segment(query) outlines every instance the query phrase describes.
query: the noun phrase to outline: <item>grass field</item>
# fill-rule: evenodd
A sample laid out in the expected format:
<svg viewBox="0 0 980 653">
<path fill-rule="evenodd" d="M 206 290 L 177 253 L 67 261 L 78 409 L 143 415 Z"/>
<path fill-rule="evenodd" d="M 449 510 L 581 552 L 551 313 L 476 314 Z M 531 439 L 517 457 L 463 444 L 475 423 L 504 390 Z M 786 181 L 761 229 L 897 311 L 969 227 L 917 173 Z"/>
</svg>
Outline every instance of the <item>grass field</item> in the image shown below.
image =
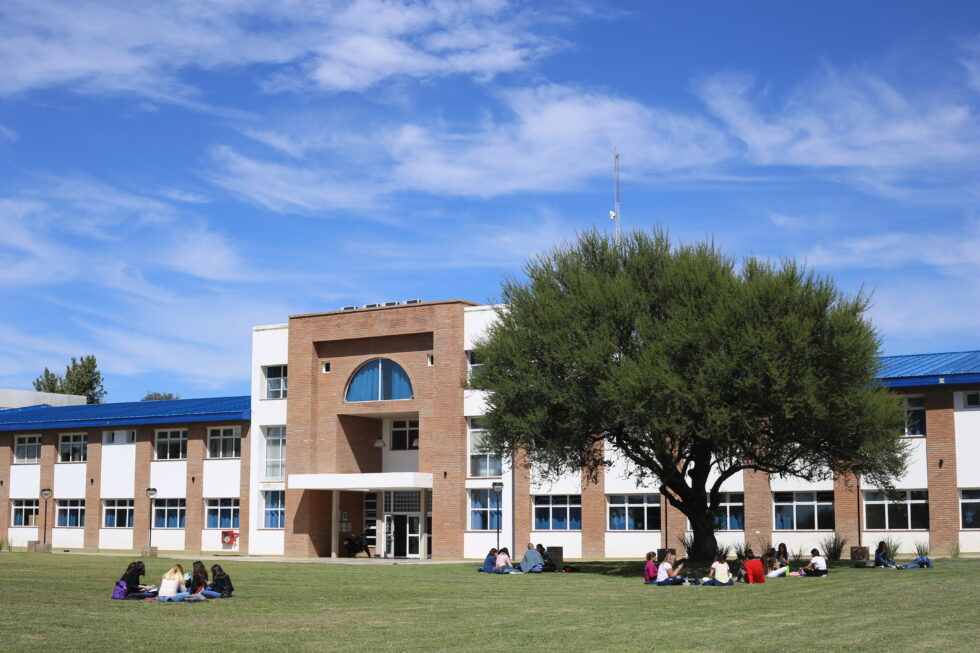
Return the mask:
<svg viewBox="0 0 980 653">
<path fill-rule="evenodd" d="M 707 651 L 909 651 L 916 650 L 975 651 L 980 649 L 980 566 L 979 560 L 940 560 L 934 570 L 862 570 L 840 566 L 826 579 L 790 578 L 771 580 L 764 585 L 723 588 L 644 586 L 639 563 L 593 563 L 580 565 L 581 573 L 500 576 L 476 574 L 476 564 L 354 566 L 321 564 L 234 562 L 223 564 L 236 585 L 236 598 L 191 604 L 109 600 L 112 589 L 128 562 L 126 558 L 0 552 L 0 651 L 404 651 L 429 650 L 534 651 L 686 650 Z M 155 583 L 173 560 L 151 560 L 146 581 Z"/>
</svg>

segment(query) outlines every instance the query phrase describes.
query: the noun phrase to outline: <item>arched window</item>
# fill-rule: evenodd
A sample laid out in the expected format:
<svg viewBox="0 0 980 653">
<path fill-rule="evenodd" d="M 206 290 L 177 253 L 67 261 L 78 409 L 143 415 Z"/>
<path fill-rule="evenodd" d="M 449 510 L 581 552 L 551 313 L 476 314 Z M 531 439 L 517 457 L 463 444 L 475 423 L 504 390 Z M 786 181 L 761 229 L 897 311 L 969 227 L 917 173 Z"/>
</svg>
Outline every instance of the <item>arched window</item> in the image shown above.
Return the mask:
<svg viewBox="0 0 980 653">
<path fill-rule="evenodd" d="M 412 385 L 407 374 L 401 366 L 388 359 L 376 359 L 363 364 L 352 377 L 346 393 L 346 402 L 359 402 L 385 400 L 411 399 L 413 395 Z"/>
</svg>

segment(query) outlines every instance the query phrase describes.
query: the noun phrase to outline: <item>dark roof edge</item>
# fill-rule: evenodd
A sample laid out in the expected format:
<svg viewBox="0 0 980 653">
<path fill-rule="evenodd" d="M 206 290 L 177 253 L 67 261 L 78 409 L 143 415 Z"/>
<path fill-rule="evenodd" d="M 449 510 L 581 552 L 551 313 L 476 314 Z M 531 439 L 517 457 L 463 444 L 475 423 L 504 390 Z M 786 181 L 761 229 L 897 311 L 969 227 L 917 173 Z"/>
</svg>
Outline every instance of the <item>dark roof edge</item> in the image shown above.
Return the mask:
<svg viewBox="0 0 980 653">
<path fill-rule="evenodd" d="M 302 314 L 297 314 L 288 316 L 290 320 L 297 319 L 330 315 L 363 313 L 374 311 L 400 309 L 415 308 L 429 306 L 452 304 L 463 304 L 467 306 L 480 306 L 481 304 L 470 300 L 460 299 L 452 299 L 417 303 L 419 304 L 402 304 L 391 306 L 381 306 L 369 308 L 358 308 L 345 311 L 343 310 L 317 312 Z"/>
<path fill-rule="evenodd" d="M 980 373 L 972 373 L 968 374 L 929 375 L 925 376 L 903 377 L 879 378 L 878 380 L 883 386 L 889 387 L 941 386 L 975 384 L 980 384 Z"/>
<path fill-rule="evenodd" d="M 199 413 L 195 414 L 129 418 L 80 419 L 60 421 L 46 421 L 11 423 L 0 424 L 0 432 L 84 428 L 157 424 L 203 423 L 211 422 L 234 421 L 249 421 L 251 417 L 251 410 L 247 409 L 243 411 L 231 411 L 211 413 Z"/>
</svg>

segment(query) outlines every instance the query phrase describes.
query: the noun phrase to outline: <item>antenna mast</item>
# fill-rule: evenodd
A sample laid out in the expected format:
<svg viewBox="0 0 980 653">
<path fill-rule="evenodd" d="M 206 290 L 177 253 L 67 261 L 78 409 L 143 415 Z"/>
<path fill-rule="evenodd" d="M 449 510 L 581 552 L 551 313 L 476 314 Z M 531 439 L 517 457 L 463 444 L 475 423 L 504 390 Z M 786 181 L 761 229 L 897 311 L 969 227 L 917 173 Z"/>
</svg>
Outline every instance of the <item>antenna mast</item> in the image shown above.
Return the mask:
<svg viewBox="0 0 980 653">
<path fill-rule="evenodd" d="M 620 191 L 620 155 L 614 149 L 614 210 L 610 212 L 610 218 L 615 222 L 615 234 L 617 249 L 621 244 L 621 227 L 620 216 L 621 212 Z"/>
</svg>

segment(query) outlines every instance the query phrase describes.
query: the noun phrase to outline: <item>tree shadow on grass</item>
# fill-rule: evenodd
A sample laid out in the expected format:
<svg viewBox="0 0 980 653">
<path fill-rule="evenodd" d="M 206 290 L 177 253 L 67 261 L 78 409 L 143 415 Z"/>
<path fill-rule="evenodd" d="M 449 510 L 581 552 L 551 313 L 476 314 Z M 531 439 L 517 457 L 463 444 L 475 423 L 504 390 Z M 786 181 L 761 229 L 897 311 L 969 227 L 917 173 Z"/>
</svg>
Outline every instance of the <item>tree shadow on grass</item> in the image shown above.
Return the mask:
<svg viewBox="0 0 980 653">
<path fill-rule="evenodd" d="M 568 565 L 583 573 L 611 576 L 630 577 L 643 576 L 643 571 L 645 562 L 641 561 L 590 561 L 592 562 L 568 563 Z"/>
</svg>

